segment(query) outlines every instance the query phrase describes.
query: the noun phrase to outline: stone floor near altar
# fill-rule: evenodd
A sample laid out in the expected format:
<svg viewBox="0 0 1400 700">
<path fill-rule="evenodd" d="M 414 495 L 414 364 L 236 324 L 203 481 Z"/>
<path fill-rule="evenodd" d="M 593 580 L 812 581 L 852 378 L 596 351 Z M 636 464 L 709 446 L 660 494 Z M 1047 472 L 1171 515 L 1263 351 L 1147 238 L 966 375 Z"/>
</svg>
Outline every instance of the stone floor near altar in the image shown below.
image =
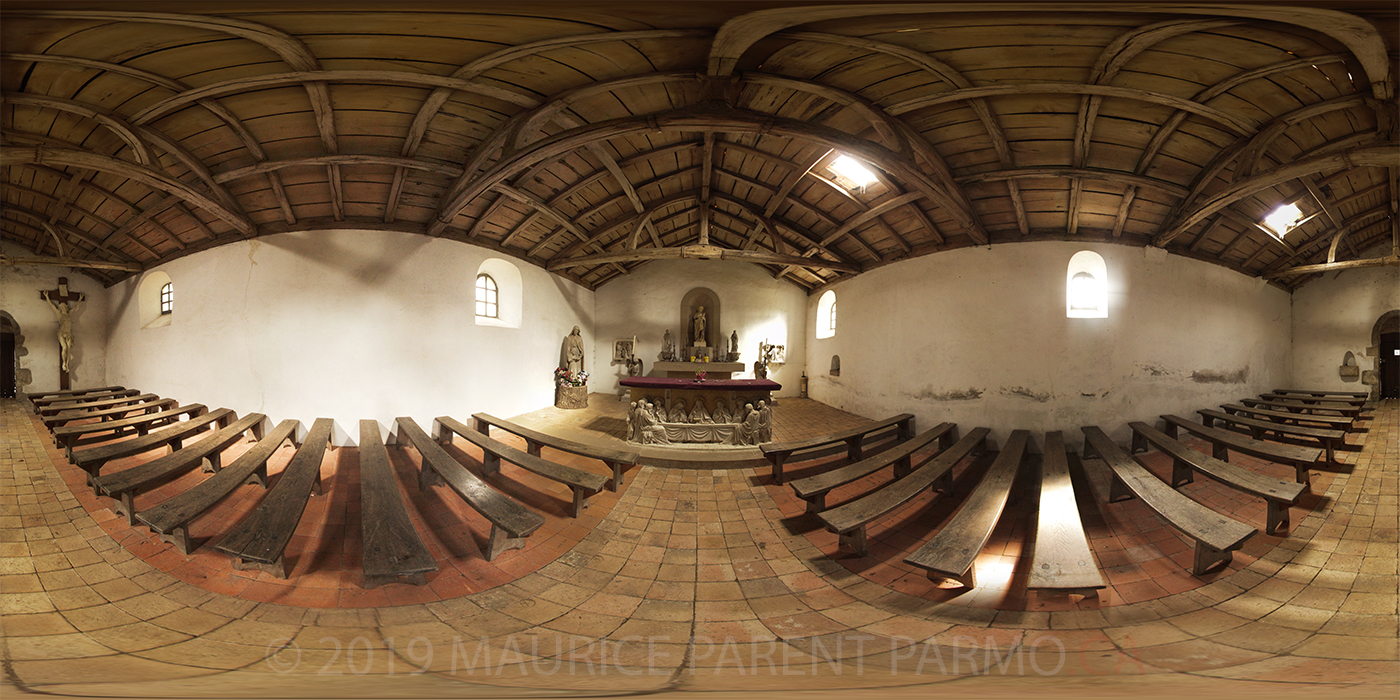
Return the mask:
<svg viewBox="0 0 1400 700">
<path fill-rule="evenodd" d="M 1044 598 L 1017 588 L 1027 518 L 1008 518 L 978 563 L 985 587 L 959 595 L 901 569 L 902 554 L 945 520 L 952 506 L 931 498 L 872 528 L 872 556 L 856 560 L 803 514 L 787 489 L 767 484 L 766 469 L 634 469 L 621 493 L 601 495 L 582 519 L 563 518 L 562 496 L 545 490 L 529 503 L 550 518 L 528 547 L 487 564 L 472 548 L 485 530 L 448 499 L 414 494 L 412 451 L 393 458 L 417 519 L 442 567 L 424 588 L 397 584 L 366 592 L 357 587 L 358 507 L 355 449 L 336 449 L 322 465 L 329 492 L 313 503 L 293 545 L 293 579 L 281 583 L 261 572 L 233 572 L 205 546 L 188 559 L 121 521 L 83 487 L 33 416 L 9 400 L 0 403 L 0 627 L 6 688 L 73 696 L 214 697 L 554 697 L 627 693 L 860 697 L 1171 696 L 1186 694 L 1395 698 L 1398 689 L 1397 530 L 1400 526 L 1400 403 L 1380 404 L 1357 451 L 1342 452 L 1346 468 L 1314 477 L 1314 496 L 1293 510 L 1293 530 L 1282 537 L 1255 536 L 1227 570 L 1199 579 L 1182 570 L 1183 541 L 1133 502 L 1083 507 L 1094 550 L 1112 585 L 1098 599 Z M 785 399 L 775 414 L 775 440 L 827 432 L 857 418 L 814 402 Z M 605 435 L 615 397 L 593 396 L 588 411 L 518 417 L 538 427 Z M 1185 491 L 1212 507 L 1258 525 L 1263 507 L 1200 478 Z M 252 494 L 242 494 L 202 526 L 203 537 L 238 514 Z M 1102 464 L 1085 463 L 1091 489 L 1102 488 Z M 541 485 L 514 476 L 504 487 L 526 493 Z M 974 461 L 959 468 L 965 489 L 982 467 Z M 1272 475 L 1277 466 L 1243 461 Z M 1170 465 L 1148 462 L 1161 475 Z"/>
</svg>

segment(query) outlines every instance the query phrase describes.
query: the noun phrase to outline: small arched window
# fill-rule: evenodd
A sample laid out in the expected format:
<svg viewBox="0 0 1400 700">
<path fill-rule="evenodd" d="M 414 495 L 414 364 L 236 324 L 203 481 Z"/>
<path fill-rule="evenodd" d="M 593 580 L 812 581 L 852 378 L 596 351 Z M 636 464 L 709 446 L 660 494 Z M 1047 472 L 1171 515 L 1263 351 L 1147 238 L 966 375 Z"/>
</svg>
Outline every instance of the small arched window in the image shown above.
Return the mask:
<svg viewBox="0 0 1400 700">
<path fill-rule="evenodd" d="M 173 317 L 173 286 L 171 278 L 164 271 L 154 270 L 146 273 L 139 283 L 137 294 L 138 317 L 142 328 L 157 328 L 171 325 Z"/>
<path fill-rule="evenodd" d="M 1066 314 L 1068 318 L 1108 318 L 1108 301 L 1106 264 L 1100 255 L 1091 251 L 1081 251 L 1072 256 L 1068 266 L 1066 281 Z"/>
<path fill-rule="evenodd" d="M 163 315 L 173 313 L 173 283 L 168 282 L 161 287 L 160 294 L 160 313 Z"/>
<path fill-rule="evenodd" d="M 836 325 L 835 307 L 836 303 L 836 296 L 833 290 L 828 290 L 821 295 L 818 301 L 816 323 L 816 338 L 821 339 L 830 338 L 835 335 Z"/>
<path fill-rule="evenodd" d="M 499 319 L 499 289 L 494 279 L 489 274 L 479 274 L 476 278 L 476 288 L 475 315 L 480 318 Z"/>
</svg>

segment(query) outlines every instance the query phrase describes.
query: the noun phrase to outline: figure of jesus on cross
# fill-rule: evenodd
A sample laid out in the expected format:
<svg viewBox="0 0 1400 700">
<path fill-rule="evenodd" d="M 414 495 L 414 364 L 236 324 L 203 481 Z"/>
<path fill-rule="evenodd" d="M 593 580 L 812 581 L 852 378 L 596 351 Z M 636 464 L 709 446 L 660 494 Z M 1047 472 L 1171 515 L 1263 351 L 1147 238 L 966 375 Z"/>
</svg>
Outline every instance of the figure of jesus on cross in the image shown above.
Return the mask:
<svg viewBox="0 0 1400 700">
<path fill-rule="evenodd" d="M 69 390 L 69 377 L 71 350 L 74 340 L 72 328 L 72 315 L 84 298 L 83 294 L 69 291 L 67 277 L 59 277 L 58 288 L 54 290 L 40 291 L 41 297 L 51 306 L 58 320 L 58 337 L 61 353 L 60 390 Z"/>
</svg>

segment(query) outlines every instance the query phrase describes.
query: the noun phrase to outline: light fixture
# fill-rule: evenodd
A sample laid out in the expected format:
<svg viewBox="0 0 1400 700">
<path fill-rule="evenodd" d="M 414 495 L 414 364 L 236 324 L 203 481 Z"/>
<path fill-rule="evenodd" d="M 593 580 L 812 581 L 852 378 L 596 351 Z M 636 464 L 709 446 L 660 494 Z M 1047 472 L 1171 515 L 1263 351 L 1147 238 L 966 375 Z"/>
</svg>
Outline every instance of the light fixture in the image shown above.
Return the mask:
<svg viewBox="0 0 1400 700">
<path fill-rule="evenodd" d="M 838 181 L 849 189 L 863 188 L 877 181 L 877 178 L 871 170 L 859 161 L 847 155 L 841 154 L 828 166 L 828 170 L 837 176 Z"/>
</svg>

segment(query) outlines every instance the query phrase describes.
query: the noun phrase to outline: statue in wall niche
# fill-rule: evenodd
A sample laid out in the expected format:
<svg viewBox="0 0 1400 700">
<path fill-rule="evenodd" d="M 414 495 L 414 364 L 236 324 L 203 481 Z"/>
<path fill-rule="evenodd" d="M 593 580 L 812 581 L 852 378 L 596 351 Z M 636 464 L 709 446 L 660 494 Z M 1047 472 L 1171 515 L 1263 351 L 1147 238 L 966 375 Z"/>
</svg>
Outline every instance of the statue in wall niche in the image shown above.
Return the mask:
<svg viewBox="0 0 1400 700">
<path fill-rule="evenodd" d="M 732 362 L 737 362 L 739 355 L 739 345 L 737 335 L 737 330 L 732 332 L 729 345 L 729 349 L 727 361 Z"/>
<path fill-rule="evenodd" d="M 670 362 L 675 360 L 675 348 L 671 331 L 667 329 L 664 336 L 660 358 L 663 361 Z"/>
<path fill-rule="evenodd" d="M 575 326 L 565 342 L 566 361 L 569 372 L 575 376 L 584 369 L 584 354 L 583 343 L 579 327 Z"/>
<path fill-rule="evenodd" d="M 71 350 L 74 342 L 74 337 L 72 327 L 72 314 L 82 302 L 81 297 L 70 304 L 67 300 L 56 303 L 46 295 L 44 300 L 51 306 L 58 320 L 58 327 L 57 331 L 61 354 L 61 367 L 64 372 L 70 371 Z"/>
<path fill-rule="evenodd" d="M 704 306 L 699 306 L 692 318 L 693 326 L 693 339 L 692 346 L 701 347 L 707 347 L 706 334 L 706 315 Z"/>
<path fill-rule="evenodd" d="M 771 409 L 763 399 L 758 402 L 758 430 L 757 443 L 766 443 L 772 441 L 772 413 Z"/>
</svg>

